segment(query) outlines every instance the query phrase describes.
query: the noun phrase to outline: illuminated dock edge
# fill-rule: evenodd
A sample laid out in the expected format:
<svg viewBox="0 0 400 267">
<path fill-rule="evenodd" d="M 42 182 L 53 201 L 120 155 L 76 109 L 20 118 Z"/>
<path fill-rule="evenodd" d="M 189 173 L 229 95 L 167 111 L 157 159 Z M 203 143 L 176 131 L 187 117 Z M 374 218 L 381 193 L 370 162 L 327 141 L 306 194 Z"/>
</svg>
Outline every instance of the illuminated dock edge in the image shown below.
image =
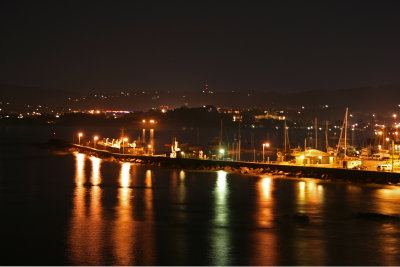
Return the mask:
<svg viewBox="0 0 400 267">
<path fill-rule="evenodd" d="M 274 175 L 283 175 L 287 177 L 295 177 L 314 178 L 326 180 L 362 183 L 389 184 L 394 185 L 400 185 L 400 173 L 392 172 L 384 172 L 364 170 L 359 170 L 335 168 L 308 166 L 284 165 L 278 164 L 258 163 L 254 162 L 234 161 L 208 160 L 187 158 L 173 158 L 162 156 L 149 156 L 141 155 L 121 154 L 70 143 L 60 140 L 49 141 L 50 146 L 56 148 L 62 148 L 63 150 L 76 151 L 101 158 L 127 162 L 147 164 L 176 169 L 179 168 L 183 169 L 206 170 L 222 170 L 244 174 L 253 175 L 273 174 Z"/>
</svg>

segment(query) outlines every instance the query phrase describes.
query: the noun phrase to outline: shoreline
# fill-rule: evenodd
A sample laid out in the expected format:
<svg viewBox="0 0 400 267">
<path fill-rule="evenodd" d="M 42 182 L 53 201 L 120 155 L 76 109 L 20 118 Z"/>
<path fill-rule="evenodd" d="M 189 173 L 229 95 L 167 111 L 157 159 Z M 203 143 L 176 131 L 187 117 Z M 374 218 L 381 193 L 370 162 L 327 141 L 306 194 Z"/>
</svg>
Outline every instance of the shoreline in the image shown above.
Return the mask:
<svg viewBox="0 0 400 267">
<path fill-rule="evenodd" d="M 209 160 L 186 158 L 171 158 L 163 156 L 146 156 L 114 153 L 109 151 L 81 146 L 60 140 L 49 140 L 49 146 L 59 148 L 73 152 L 76 151 L 101 158 L 124 162 L 128 162 L 144 164 L 149 164 L 153 166 L 168 167 L 174 169 L 185 169 L 211 171 L 216 171 L 220 170 L 247 175 L 277 175 L 292 178 L 312 178 L 327 181 L 350 182 L 368 184 L 400 185 L 400 173 L 345 169 L 322 167 L 273 164 L 251 162 L 233 161 Z"/>
</svg>

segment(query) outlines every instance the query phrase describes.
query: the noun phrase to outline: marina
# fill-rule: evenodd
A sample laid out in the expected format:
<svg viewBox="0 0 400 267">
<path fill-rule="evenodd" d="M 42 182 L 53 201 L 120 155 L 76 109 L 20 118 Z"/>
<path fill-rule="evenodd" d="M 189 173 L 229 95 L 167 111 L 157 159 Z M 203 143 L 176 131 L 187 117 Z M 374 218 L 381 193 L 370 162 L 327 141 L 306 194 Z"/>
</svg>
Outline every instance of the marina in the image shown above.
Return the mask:
<svg viewBox="0 0 400 267">
<path fill-rule="evenodd" d="M 175 169 L 217 170 L 222 170 L 244 174 L 255 175 L 269 174 L 282 175 L 289 177 L 304 177 L 315 178 L 325 180 L 332 180 L 348 182 L 365 183 L 389 184 L 393 185 L 400 184 L 400 173 L 396 172 L 388 172 L 341 168 L 328 167 L 315 165 L 311 166 L 270 163 L 251 162 L 239 161 L 213 160 L 189 158 L 180 157 L 175 159 L 165 155 L 137 155 L 116 153 L 105 150 L 64 142 L 56 141 L 53 144 L 64 147 L 71 150 L 102 158 L 124 162 L 128 162 L 155 165 Z"/>
</svg>

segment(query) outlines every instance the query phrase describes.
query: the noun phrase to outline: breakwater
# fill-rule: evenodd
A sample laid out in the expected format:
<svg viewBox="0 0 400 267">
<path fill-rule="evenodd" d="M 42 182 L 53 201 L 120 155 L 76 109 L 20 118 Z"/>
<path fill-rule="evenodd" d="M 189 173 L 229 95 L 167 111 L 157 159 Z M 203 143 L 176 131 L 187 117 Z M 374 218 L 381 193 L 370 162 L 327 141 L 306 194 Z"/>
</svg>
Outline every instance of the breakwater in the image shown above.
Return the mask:
<svg viewBox="0 0 400 267">
<path fill-rule="evenodd" d="M 230 172 L 237 172 L 242 174 L 255 175 L 271 174 L 274 175 L 283 175 L 289 177 L 304 177 L 321 179 L 326 180 L 362 183 L 391 184 L 396 185 L 400 185 L 400 173 L 392 172 L 384 172 L 346 169 L 323 167 L 308 166 L 288 165 L 235 161 L 209 160 L 186 158 L 172 158 L 161 156 L 151 156 L 124 154 L 114 153 L 104 150 L 96 149 L 58 141 L 58 142 L 53 141 L 51 144 L 66 149 L 83 153 L 105 159 L 136 163 L 147 164 L 170 168 L 174 168 L 204 170 L 222 170 Z"/>
</svg>

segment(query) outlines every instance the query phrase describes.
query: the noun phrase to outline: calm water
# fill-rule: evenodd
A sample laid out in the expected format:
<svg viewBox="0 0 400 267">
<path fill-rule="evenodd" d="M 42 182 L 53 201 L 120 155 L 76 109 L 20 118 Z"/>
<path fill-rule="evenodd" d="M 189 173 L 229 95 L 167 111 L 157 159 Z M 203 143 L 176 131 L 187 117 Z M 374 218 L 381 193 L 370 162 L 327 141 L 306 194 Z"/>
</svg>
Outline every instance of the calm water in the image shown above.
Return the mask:
<svg viewBox="0 0 400 267">
<path fill-rule="evenodd" d="M 1 142 L 0 209 L 1 215 L 0 225 L 1 265 L 400 265 L 400 220 L 373 216 L 359 216 L 368 213 L 400 216 L 400 187 L 367 186 L 327 183 L 312 179 L 293 180 L 267 176 L 244 176 L 221 171 L 207 172 L 154 168 L 126 163 L 109 162 L 80 154 L 54 154 L 35 147 L 29 139 L 26 143 L 13 142 L 18 135 Z"/>
</svg>

